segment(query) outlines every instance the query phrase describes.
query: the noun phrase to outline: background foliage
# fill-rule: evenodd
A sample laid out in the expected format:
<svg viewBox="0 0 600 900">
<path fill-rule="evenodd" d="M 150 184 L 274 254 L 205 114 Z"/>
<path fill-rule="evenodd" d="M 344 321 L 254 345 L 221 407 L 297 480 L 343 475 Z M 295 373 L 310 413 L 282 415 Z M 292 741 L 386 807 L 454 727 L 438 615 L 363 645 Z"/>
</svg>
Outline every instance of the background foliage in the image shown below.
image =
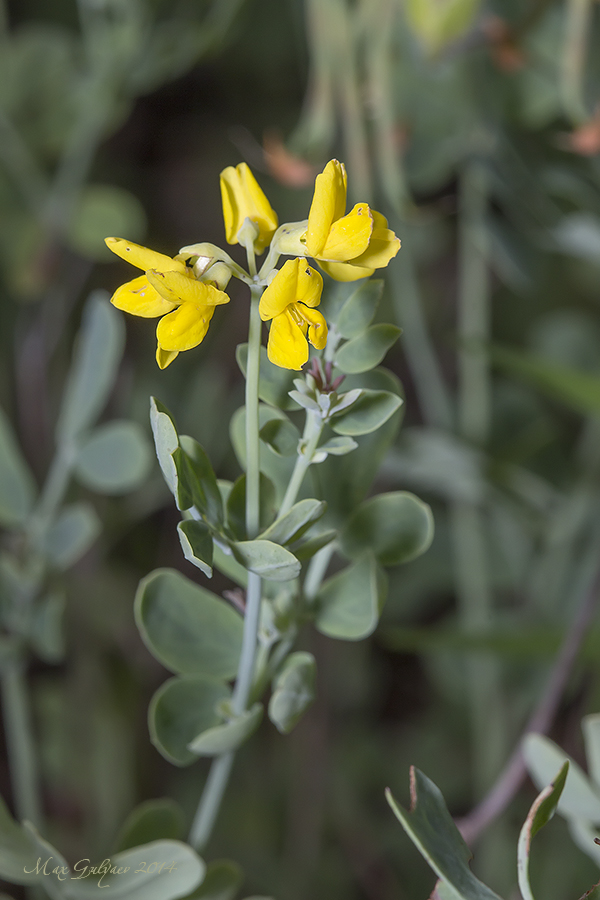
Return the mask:
<svg viewBox="0 0 600 900">
<path fill-rule="evenodd" d="M 406 806 L 408 766 L 413 762 L 441 788 L 453 816 L 465 815 L 489 789 L 539 699 L 549 667 L 598 570 L 598 414 L 600 410 L 600 252 L 598 10 L 584 0 L 521 3 L 412 0 L 162 3 L 157 0 L 41 3 L 29 0 L 4 8 L 0 78 L 1 330 L 0 397 L 36 479 L 41 482 L 54 454 L 54 424 L 84 300 L 92 288 L 114 289 L 124 271 L 102 248 L 105 234 L 122 234 L 168 253 L 197 240 L 223 242 L 217 173 L 243 158 L 253 167 L 283 220 L 301 218 L 310 199 L 314 175 L 332 154 L 346 161 L 353 190 L 388 215 L 404 246 L 391 266 L 378 321 L 396 321 L 405 334 L 386 360 L 406 387 L 405 421 L 399 440 L 384 462 L 378 490 L 417 490 L 434 508 L 437 535 L 427 555 L 391 572 L 389 598 L 380 627 L 368 641 L 347 644 L 308 634 L 301 647 L 315 655 L 319 665 L 318 701 L 288 738 L 265 724 L 241 753 L 210 853 L 238 860 L 246 874 L 245 892 L 292 900 L 307 895 L 379 898 L 428 896 L 432 873 L 401 832 L 383 797 L 388 784 Z M 145 709 L 166 673 L 147 653 L 134 626 L 132 601 L 138 581 L 153 568 L 167 565 L 197 576 L 181 558 L 171 500 L 155 465 L 140 488 L 114 497 L 92 495 L 90 483 L 69 487 L 68 500 L 93 502 L 103 535 L 65 576 L 67 653 L 59 663 L 37 661 L 30 673 L 51 837 L 71 860 L 110 852 L 125 816 L 142 799 L 171 795 L 191 814 L 205 763 L 181 770 L 169 766 L 148 742 Z M 152 330 L 139 321 L 127 322 L 127 346 L 104 418 L 133 418 L 148 435 L 148 395 L 157 395 L 209 453 L 219 477 L 234 480 L 240 474 L 224 427 L 243 396 L 233 349 L 244 337 L 245 315 L 215 321 L 203 346 L 161 373 L 155 366 Z M 557 818 L 537 839 L 531 874 L 539 897 L 577 897 L 598 878 L 596 865 L 573 846 Z M 596 629 L 591 627 L 561 701 L 551 737 L 585 765 L 579 720 L 599 709 Z M 529 784 L 476 846 L 475 873 L 504 897 L 514 888 L 517 834 L 535 793 Z M 6 764 L 0 772 L 1 793 L 11 797 Z M 215 575 L 213 591 L 231 587 Z"/>
</svg>

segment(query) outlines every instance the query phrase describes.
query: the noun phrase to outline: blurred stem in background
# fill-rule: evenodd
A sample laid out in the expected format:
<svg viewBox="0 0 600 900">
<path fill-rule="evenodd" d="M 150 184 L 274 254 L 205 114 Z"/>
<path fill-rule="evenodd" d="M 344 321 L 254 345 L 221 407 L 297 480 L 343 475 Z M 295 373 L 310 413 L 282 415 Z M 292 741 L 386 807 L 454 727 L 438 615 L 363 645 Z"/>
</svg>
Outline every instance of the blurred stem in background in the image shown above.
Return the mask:
<svg viewBox="0 0 600 900">
<path fill-rule="evenodd" d="M 587 44 L 590 32 L 592 5 L 591 0 L 566 0 L 566 16 L 561 74 L 561 91 L 565 115 L 574 125 L 579 125 L 586 121 L 589 117 L 586 106 L 585 95 L 585 64 L 587 53 Z"/>
</svg>

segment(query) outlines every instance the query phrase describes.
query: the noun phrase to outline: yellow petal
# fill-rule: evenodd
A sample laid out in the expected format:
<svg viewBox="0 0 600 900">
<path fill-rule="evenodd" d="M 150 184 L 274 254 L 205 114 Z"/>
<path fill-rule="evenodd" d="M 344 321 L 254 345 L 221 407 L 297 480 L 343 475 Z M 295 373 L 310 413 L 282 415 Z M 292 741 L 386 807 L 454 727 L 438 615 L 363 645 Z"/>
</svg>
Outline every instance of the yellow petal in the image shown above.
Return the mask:
<svg viewBox="0 0 600 900">
<path fill-rule="evenodd" d="M 297 258 L 286 261 L 271 283 L 262 294 L 259 305 L 259 310 L 262 321 L 266 321 L 283 313 L 287 306 L 295 301 L 299 265 L 301 260 Z"/>
<path fill-rule="evenodd" d="M 157 341 L 163 350 L 174 351 L 182 351 L 191 349 L 201 343 L 205 336 L 214 312 L 214 306 L 199 306 L 190 302 L 185 302 L 174 311 L 163 317 L 157 325 Z"/>
<path fill-rule="evenodd" d="M 108 248 L 118 256 L 143 270 L 155 269 L 160 271 L 173 270 L 184 272 L 186 268 L 184 263 L 173 259 L 165 255 L 121 238 L 109 237 L 104 240 Z"/>
<path fill-rule="evenodd" d="M 309 213 L 306 240 L 307 254 L 315 257 L 319 256 L 327 240 L 331 227 L 336 220 L 341 218 L 345 215 L 347 184 L 345 166 L 337 160 L 331 160 L 326 166 L 323 172 L 317 176 L 315 183 L 315 189 Z"/>
<path fill-rule="evenodd" d="M 172 271 L 162 272 L 150 269 L 146 274 L 149 282 L 156 289 L 159 294 L 176 305 L 186 302 L 207 306 L 220 305 L 229 302 L 229 296 L 212 285 L 198 281 L 190 275 Z"/>
<path fill-rule="evenodd" d="M 220 181 L 224 220 L 227 242 L 231 244 L 238 243 L 238 234 L 245 218 L 249 218 L 259 228 L 259 234 L 255 242 L 255 251 L 261 253 L 269 243 L 278 225 L 277 216 L 246 163 L 241 163 L 236 167 L 228 167 L 221 173 Z"/>
<path fill-rule="evenodd" d="M 267 350 L 268 359 L 274 364 L 283 368 L 298 370 L 308 361 L 309 352 L 308 345 L 303 329 L 299 326 L 287 309 L 283 314 L 275 316 L 270 328 Z"/>
<path fill-rule="evenodd" d="M 159 368 L 164 369 L 179 355 L 179 351 L 165 351 L 158 343 L 156 354 L 156 360 L 159 366 Z"/>
<path fill-rule="evenodd" d="M 308 265 L 304 259 L 298 259 L 298 270 L 296 294 L 296 300 L 300 301 L 310 307 L 316 307 L 320 303 L 323 286 L 323 280 L 321 275 L 313 268 Z"/>
<path fill-rule="evenodd" d="M 266 321 L 284 312 L 287 307 L 297 301 L 301 301 L 311 307 L 317 306 L 320 301 L 323 284 L 322 278 L 316 270 L 309 266 L 304 258 L 296 258 L 285 263 L 262 295 L 259 306 L 259 310 L 262 320 Z"/>
<path fill-rule="evenodd" d="M 387 221 L 382 214 L 372 210 L 374 225 L 370 241 L 366 250 L 359 256 L 352 259 L 352 264 L 375 268 L 385 267 L 400 249 L 400 241 L 392 230 L 387 227 Z"/>
<path fill-rule="evenodd" d="M 349 263 L 327 262 L 319 261 L 320 267 L 331 277 L 340 282 L 350 282 L 372 276 L 375 270 L 374 268 L 366 268 Z"/>
<path fill-rule="evenodd" d="M 163 298 L 149 282 L 146 275 L 142 275 L 120 286 L 115 292 L 111 299 L 111 303 L 116 307 L 126 312 L 142 317 L 156 317 L 161 316 L 175 309 L 175 304 Z"/>
<path fill-rule="evenodd" d="M 324 247 L 319 255 L 320 259 L 343 262 L 353 259 L 361 254 L 367 249 L 373 228 L 373 218 L 368 204 L 362 203 L 356 204 L 349 214 L 338 220 L 332 225 Z"/>
<path fill-rule="evenodd" d="M 296 304 L 294 310 L 309 324 L 308 333 L 308 339 L 313 346 L 317 349 L 322 349 L 327 345 L 328 329 L 327 324 L 323 315 L 317 309 L 310 309 L 302 304 Z"/>
</svg>

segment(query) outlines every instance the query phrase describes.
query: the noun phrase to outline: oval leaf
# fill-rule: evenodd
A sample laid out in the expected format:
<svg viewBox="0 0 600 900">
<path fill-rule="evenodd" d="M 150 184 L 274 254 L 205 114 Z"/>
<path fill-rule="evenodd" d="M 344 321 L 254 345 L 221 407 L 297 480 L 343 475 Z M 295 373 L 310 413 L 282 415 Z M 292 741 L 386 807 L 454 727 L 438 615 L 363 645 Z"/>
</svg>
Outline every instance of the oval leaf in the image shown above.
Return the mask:
<svg viewBox="0 0 600 900">
<path fill-rule="evenodd" d="M 288 581 L 298 577 L 302 566 L 292 553 L 281 546 L 268 540 L 255 540 L 238 542 L 231 545 L 234 556 L 245 568 L 259 575 L 266 580 L 277 581 Z"/>
<path fill-rule="evenodd" d="M 177 529 L 181 545 L 185 558 L 202 571 L 207 577 L 212 578 L 213 544 L 213 540 L 209 527 L 203 522 L 192 519 L 178 523 Z"/>
<path fill-rule="evenodd" d="M 174 672 L 184 674 L 201 674 L 226 679 L 235 676 L 241 649 L 243 626 L 241 617 L 225 601 L 173 570 L 163 569 L 152 573 L 140 582 L 134 605 L 136 621 L 145 644 L 157 659 Z"/>
<path fill-rule="evenodd" d="M 59 569 L 66 569 L 72 566 L 92 545 L 101 531 L 101 523 L 99 518 L 91 505 L 83 502 L 65 506 L 59 514 L 48 530 L 45 540 L 45 552 L 53 566 Z"/>
<path fill-rule="evenodd" d="M 287 544 L 300 538 L 314 522 L 318 521 L 324 514 L 326 510 L 326 503 L 313 499 L 306 499 L 298 502 L 285 514 L 279 518 L 264 532 L 259 537 L 263 540 L 268 540 L 281 545 Z"/>
<path fill-rule="evenodd" d="M 376 313 L 383 291 L 383 279 L 370 279 L 361 284 L 350 296 L 344 304 L 335 322 L 335 326 L 339 334 L 347 340 L 359 336 L 368 328 Z"/>
<path fill-rule="evenodd" d="M 0 524 L 8 527 L 22 523 L 30 512 L 33 505 L 35 492 L 34 480 L 21 454 L 9 422 L 3 411 L 0 408 Z"/>
<path fill-rule="evenodd" d="M 402 398 L 391 392 L 364 389 L 361 395 L 348 411 L 334 417 L 331 422 L 332 429 L 338 434 L 351 436 L 367 434 L 381 427 L 399 408 L 403 402 Z"/>
<path fill-rule="evenodd" d="M 538 789 L 542 789 L 551 783 L 558 769 L 568 761 L 570 765 L 564 789 L 559 802 L 558 811 L 567 818 L 582 818 L 594 822 L 600 822 L 600 795 L 580 767 L 550 739 L 538 734 L 531 733 L 526 735 L 523 741 L 523 753 L 528 770 Z"/>
<path fill-rule="evenodd" d="M 531 849 L 531 841 L 540 829 L 545 826 L 554 815 L 565 784 L 570 763 L 566 761 L 551 784 L 540 793 L 531 807 L 525 822 L 521 830 L 518 842 L 518 877 L 519 887 L 523 900 L 534 900 L 529 881 L 529 861 Z"/>
<path fill-rule="evenodd" d="M 381 363 L 388 351 L 398 338 L 402 330 L 396 326 L 388 324 L 379 324 L 370 327 L 362 334 L 349 341 L 340 347 L 335 356 L 334 363 L 344 374 L 358 374 L 372 369 Z"/>
<path fill-rule="evenodd" d="M 91 295 L 86 305 L 66 386 L 57 426 L 58 443 L 69 441 L 93 424 L 105 404 L 117 374 L 117 370 L 124 346 L 124 326 L 122 316 L 109 302 L 105 292 L 97 291 Z"/>
<path fill-rule="evenodd" d="M 203 861 L 190 846 L 178 841 L 160 840 L 122 852 L 110 858 L 110 869 L 116 871 L 101 878 L 96 875 L 86 878 L 71 878 L 64 895 L 71 900 L 87 900 L 98 897 L 109 896 L 119 900 L 175 900 L 188 894 L 196 888 L 203 879 L 206 867 Z M 79 874 L 84 867 L 79 862 Z"/>
<path fill-rule="evenodd" d="M 166 483 L 173 495 L 177 496 L 177 471 L 172 455 L 179 447 L 179 439 L 174 420 L 168 410 L 156 398 L 151 397 L 150 421 L 153 433 L 157 457 Z"/>
<path fill-rule="evenodd" d="M 268 709 L 269 718 L 281 733 L 286 734 L 292 730 L 310 705 L 314 702 L 315 696 L 316 664 L 314 656 L 307 652 L 300 651 L 290 654 L 274 681 L 273 690 Z"/>
<path fill-rule="evenodd" d="M 317 596 L 318 610 L 314 624 L 320 632 L 334 638 L 349 640 L 363 639 L 372 633 L 376 627 L 385 598 L 387 589 L 387 580 L 372 554 L 365 557 L 324 582 Z"/>
<path fill-rule="evenodd" d="M 132 490 L 141 484 L 149 472 L 151 459 L 148 443 L 142 428 L 136 423 L 127 421 L 112 421 L 95 429 L 80 445 L 75 465 L 75 470 L 78 478 L 84 485 L 96 491 L 109 494 L 118 494 Z"/>
<path fill-rule="evenodd" d="M 429 548 L 433 539 L 434 531 L 433 515 L 429 506 L 410 492 L 391 492 L 378 495 L 362 503 L 351 515 L 340 536 L 342 549 L 351 558 L 355 558 L 370 549 L 382 565 L 390 566 L 407 562 L 419 556 Z"/>
<path fill-rule="evenodd" d="M 208 864 L 203 883 L 185 900 L 234 900 L 244 879 L 243 872 L 240 866 L 233 861 L 225 859 L 215 860 Z"/>
<path fill-rule="evenodd" d="M 162 839 L 179 840 L 183 837 L 185 825 L 185 819 L 183 811 L 179 804 L 170 798 L 162 798 L 145 801 L 133 810 L 127 818 L 121 829 L 117 843 L 118 852 L 149 843 L 151 841 Z"/>
<path fill-rule="evenodd" d="M 230 696 L 230 691 L 223 682 L 202 676 L 173 677 L 164 683 L 154 695 L 150 704 L 148 714 L 149 729 L 152 742 L 161 754 L 172 763 L 181 766 L 189 765 L 198 758 L 188 750 L 189 744 L 200 732 L 218 725 L 221 719 L 216 707 Z"/>
<path fill-rule="evenodd" d="M 198 756 L 215 756 L 235 750 L 249 738 L 259 726 L 263 713 L 262 703 L 255 703 L 251 708 L 240 715 L 223 724 L 205 730 L 188 744 L 188 749 Z"/>
</svg>

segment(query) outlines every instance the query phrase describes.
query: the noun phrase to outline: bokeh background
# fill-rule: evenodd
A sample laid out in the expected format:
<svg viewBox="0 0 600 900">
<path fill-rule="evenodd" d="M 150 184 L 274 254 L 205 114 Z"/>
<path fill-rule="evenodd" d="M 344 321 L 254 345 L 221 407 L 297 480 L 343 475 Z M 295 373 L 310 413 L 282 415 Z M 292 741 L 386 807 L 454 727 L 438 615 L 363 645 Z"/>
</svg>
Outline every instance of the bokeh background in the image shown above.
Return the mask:
<svg viewBox="0 0 600 900">
<path fill-rule="evenodd" d="M 378 490 L 411 489 L 432 504 L 436 523 L 435 543 L 422 559 L 392 570 L 389 599 L 377 633 L 362 643 L 333 642 L 309 632 L 301 638 L 319 664 L 318 701 L 288 738 L 266 724 L 241 751 L 208 857 L 232 857 L 245 869 L 245 895 L 382 900 L 428 897 L 434 879 L 383 800 L 386 785 L 408 803 L 408 768 L 414 763 L 439 785 L 454 816 L 466 815 L 491 787 L 541 695 L 553 658 L 600 566 L 600 317 L 600 13 L 589 0 L 128 0 L 16 0 L 0 6 L 0 399 L 36 478 L 43 479 L 53 452 L 54 422 L 84 300 L 96 287 L 112 292 L 132 271 L 103 248 L 103 237 L 115 233 L 171 255 L 196 240 L 224 244 L 218 177 L 223 167 L 247 161 L 284 222 L 306 217 L 315 176 L 333 155 L 347 162 L 351 200 L 366 200 L 388 217 L 404 246 L 389 268 L 380 320 L 399 323 L 405 333 L 385 361 L 402 379 L 407 395 L 403 427 L 377 481 Z M 122 822 L 135 804 L 152 797 L 173 796 L 191 818 L 206 770 L 203 762 L 181 771 L 166 763 L 148 742 L 147 702 L 167 674 L 144 648 L 133 621 L 132 602 L 139 579 L 157 566 L 170 566 L 202 579 L 181 557 L 172 502 L 155 464 L 139 488 L 123 496 L 93 500 L 103 523 L 102 536 L 66 577 L 66 651 L 60 663 L 32 662 L 29 675 L 51 840 L 72 860 L 109 853 Z M 148 433 L 148 397 L 155 394 L 208 452 L 220 478 L 239 474 L 228 440 L 228 417 L 243 402 L 234 346 L 246 338 L 245 290 L 233 284 L 231 306 L 217 313 L 205 342 L 161 373 L 154 362 L 154 328 L 144 319 L 127 320 L 127 348 L 107 414 L 138 421 Z M 532 863 L 539 894 L 549 900 L 580 896 L 598 877 L 597 868 L 572 843 L 558 816 L 540 838 Z M 600 709 L 598 628 L 590 627 L 560 702 L 551 735 L 583 763 L 580 718 Z M 529 782 L 475 846 L 475 872 L 504 897 L 515 896 L 516 834 L 536 791 Z M 10 803 L 10 780 L 5 758 L 0 763 L 0 789 Z M 212 590 L 229 587 L 217 574 Z"/>
</svg>

